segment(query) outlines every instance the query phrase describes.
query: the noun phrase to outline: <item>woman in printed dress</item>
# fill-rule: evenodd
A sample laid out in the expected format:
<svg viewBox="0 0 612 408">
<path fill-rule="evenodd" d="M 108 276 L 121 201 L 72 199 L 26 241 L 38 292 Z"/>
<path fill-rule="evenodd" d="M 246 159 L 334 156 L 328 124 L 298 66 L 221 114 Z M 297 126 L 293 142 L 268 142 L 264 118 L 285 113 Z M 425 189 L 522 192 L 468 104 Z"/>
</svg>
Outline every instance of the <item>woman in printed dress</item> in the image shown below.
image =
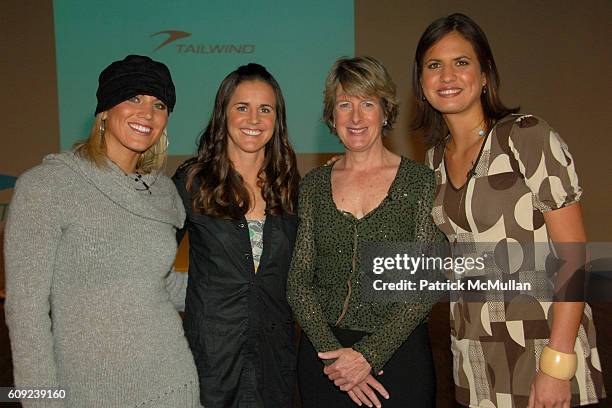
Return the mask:
<svg viewBox="0 0 612 408">
<path fill-rule="evenodd" d="M 432 213 L 435 222 L 453 244 L 478 243 L 483 249 L 490 244 L 492 255 L 499 256 L 503 248 L 518 248 L 522 258 L 517 262 L 509 262 L 499 276 L 521 282 L 533 282 L 535 276 L 545 269 L 532 249 L 539 243 L 585 243 L 586 239 L 580 202 L 582 193 L 572 158 L 565 143 L 544 120 L 536 116 L 515 114 L 519 110 L 507 108 L 498 97 L 499 75 L 485 34 L 475 22 L 463 14 L 454 14 L 435 21 L 428 26 L 418 44 L 414 62 L 413 85 L 416 108 L 413 127 L 426 135 L 431 148 L 427 153 L 427 163 L 435 171 L 438 190 Z M 554 302 L 525 294 L 512 298 L 495 299 L 490 293 L 482 302 L 469 302 L 461 297 L 451 303 L 451 336 L 457 401 L 462 405 L 473 407 L 565 407 L 595 403 L 605 395 L 591 310 L 585 302 Z"/>
</svg>

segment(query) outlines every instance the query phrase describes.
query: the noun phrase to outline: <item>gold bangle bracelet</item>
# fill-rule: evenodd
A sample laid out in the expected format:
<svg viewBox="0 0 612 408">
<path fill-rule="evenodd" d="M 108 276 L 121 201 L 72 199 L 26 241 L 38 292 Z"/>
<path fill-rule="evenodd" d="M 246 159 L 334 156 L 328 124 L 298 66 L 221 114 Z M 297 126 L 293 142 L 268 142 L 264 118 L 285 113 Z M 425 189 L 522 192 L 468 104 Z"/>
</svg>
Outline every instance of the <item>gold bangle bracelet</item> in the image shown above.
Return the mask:
<svg viewBox="0 0 612 408">
<path fill-rule="evenodd" d="M 547 346 L 544 348 L 540 357 L 539 364 L 540 370 L 551 377 L 562 380 L 570 380 L 575 374 L 577 366 L 577 360 L 576 353 L 564 353 L 554 350 Z"/>
</svg>

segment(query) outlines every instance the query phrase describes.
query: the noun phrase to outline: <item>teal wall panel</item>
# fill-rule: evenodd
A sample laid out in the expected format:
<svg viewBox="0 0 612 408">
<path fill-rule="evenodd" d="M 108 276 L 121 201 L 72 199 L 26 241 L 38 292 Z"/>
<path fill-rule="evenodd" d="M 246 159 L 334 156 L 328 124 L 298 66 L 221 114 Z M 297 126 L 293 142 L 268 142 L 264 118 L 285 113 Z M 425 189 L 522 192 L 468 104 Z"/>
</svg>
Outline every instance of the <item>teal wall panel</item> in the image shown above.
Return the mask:
<svg viewBox="0 0 612 408">
<path fill-rule="evenodd" d="M 298 154 L 341 151 L 341 145 L 321 122 L 324 78 L 331 64 L 340 56 L 354 55 L 354 9 L 352 0 L 275 1 L 271 0 L 198 1 L 120 0 L 91 1 L 55 0 L 54 14 L 60 119 L 60 146 L 65 150 L 87 135 L 93 119 L 98 74 L 108 64 L 129 54 L 147 55 L 168 65 L 173 75 L 177 91 L 177 103 L 169 124 L 170 154 L 187 155 L 194 153 L 198 136 L 209 118 L 214 96 L 221 80 L 238 66 L 250 62 L 262 63 L 276 77 L 284 92 L 291 140 Z"/>
</svg>

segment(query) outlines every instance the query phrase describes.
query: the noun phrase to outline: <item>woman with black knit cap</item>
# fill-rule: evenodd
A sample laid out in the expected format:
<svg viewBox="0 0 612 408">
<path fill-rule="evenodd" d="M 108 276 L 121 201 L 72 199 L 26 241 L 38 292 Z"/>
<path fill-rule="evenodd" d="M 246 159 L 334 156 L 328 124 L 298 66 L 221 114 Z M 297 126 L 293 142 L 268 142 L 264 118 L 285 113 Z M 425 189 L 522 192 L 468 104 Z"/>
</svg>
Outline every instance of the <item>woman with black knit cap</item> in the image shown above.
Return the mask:
<svg viewBox="0 0 612 408">
<path fill-rule="evenodd" d="M 185 214 L 181 201 L 172 183 L 160 170 L 166 158 L 166 128 L 169 114 L 175 105 L 175 91 L 168 67 L 147 57 L 131 55 L 113 63 L 100 73 L 94 124 L 89 138 L 71 151 L 46 157 L 42 164 L 26 172 L 19 178 L 10 207 L 5 240 L 7 291 L 6 318 L 12 344 L 15 384 L 17 388 L 66 389 L 63 406 L 110 407 L 128 406 L 151 407 L 199 407 L 199 395 L 196 369 L 173 302 L 182 298 L 184 287 L 178 274 L 168 274 L 176 252 L 175 231 L 183 225 Z M 31 401 L 23 400 L 24 406 L 30 407 Z"/>
</svg>

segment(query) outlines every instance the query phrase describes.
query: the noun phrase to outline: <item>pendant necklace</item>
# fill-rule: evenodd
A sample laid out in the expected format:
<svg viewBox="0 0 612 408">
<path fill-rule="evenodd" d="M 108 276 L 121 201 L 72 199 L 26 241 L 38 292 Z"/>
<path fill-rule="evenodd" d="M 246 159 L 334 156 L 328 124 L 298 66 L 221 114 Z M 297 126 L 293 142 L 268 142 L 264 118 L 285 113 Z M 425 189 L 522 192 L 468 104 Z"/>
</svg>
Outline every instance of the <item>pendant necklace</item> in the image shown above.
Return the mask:
<svg viewBox="0 0 612 408">
<path fill-rule="evenodd" d="M 462 188 L 463 190 L 460 197 L 459 206 L 459 212 L 463 207 L 464 203 L 467 192 L 468 185 L 472 177 L 476 177 L 476 169 L 480 159 L 483 150 L 488 138 L 489 132 L 487 132 L 482 128 L 478 130 L 478 135 L 482 138 L 482 142 L 478 152 L 475 157 L 471 161 L 471 167 L 468 171 L 466 175 L 466 180 Z M 457 242 L 457 232 L 455 235 L 453 245 L 456 246 Z M 449 132 L 449 135 L 447 141 L 452 137 Z M 447 172 L 448 182 L 451 182 L 448 176 L 448 169 Z M 447 149 L 449 145 L 445 144 L 445 149 Z M 463 213 L 466 213 L 465 209 Z"/>
</svg>

